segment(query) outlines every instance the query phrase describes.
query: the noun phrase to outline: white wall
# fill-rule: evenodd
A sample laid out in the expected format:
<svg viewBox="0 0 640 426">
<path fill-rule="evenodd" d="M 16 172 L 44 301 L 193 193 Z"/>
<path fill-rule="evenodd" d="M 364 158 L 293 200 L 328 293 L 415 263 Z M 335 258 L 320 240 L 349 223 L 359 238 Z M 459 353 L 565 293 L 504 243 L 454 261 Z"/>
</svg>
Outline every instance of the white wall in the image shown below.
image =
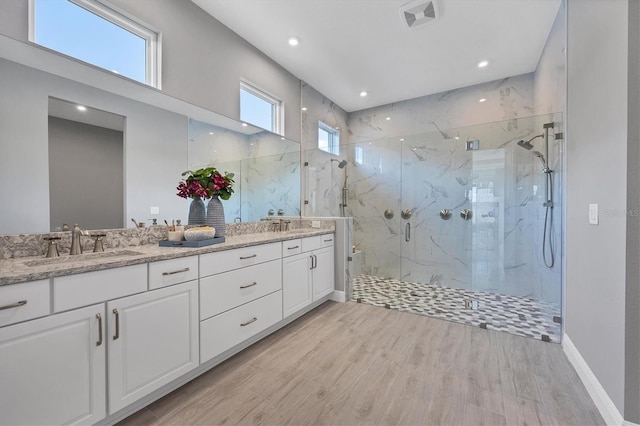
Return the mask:
<svg viewBox="0 0 640 426">
<path fill-rule="evenodd" d="M 625 283 L 625 266 L 626 216 L 614 212 L 626 210 L 627 118 L 627 0 L 568 0 L 568 64 L 567 142 L 566 277 L 566 332 L 620 412 L 624 413 Z M 588 225 L 588 207 L 589 203 L 598 203 L 600 208 L 600 225 Z"/>
<path fill-rule="evenodd" d="M 274 61 L 188 0 L 159 0 L 149 1 L 109 0 L 110 4 L 159 29 L 162 33 L 162 92 L 217 113 L 239 120 L 239 84 L 242 77 L 282 99 L 285 104 L 285 136 L 291 140 L 300 141 L 300 81 Z M 1 0 L 0 5 L 0 33 L 21 41 L 28 41 L 27 0 Z"/>
<path fill-rule="evenodd" d="M 160 218 L 186 218 L 187 202 L 177 197 L 175 191 L 180 175 L 187 168 L 187 117 L 114 95 L 65 79 L 0 59 L 0 129 L 0 146 L 2 150 L 0 157 L 0 214 L 0 234 L 45 232 L 49 231 L 48 110 L 48 96 L 80 103 L 92 107 L 125 116 L 125 167 L 126 219 L 133 217 L 140 221 L 146 221 L 150 216 L 149 206 L 160 206 Z"/>
</svg>

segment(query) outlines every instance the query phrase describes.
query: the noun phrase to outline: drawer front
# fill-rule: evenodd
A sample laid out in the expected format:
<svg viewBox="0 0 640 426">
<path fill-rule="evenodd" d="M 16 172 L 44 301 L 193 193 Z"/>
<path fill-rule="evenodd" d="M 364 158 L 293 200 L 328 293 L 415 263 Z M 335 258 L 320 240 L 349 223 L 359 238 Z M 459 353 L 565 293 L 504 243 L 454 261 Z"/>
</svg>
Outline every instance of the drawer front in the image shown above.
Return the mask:
<svg viewBox="0 0 640 426">
<path fill-rule="evenodd" d="M 326 235 L 322 235 L 321 237 L 322 243 L 322 247 L 327 247 L 334 246 L 335 235 L 333 234 L 328 234 Z"/>
<path fill-rule="evenodd" d="M 322 248 L 322 244 L 323 244 L 322 240 L 324 236 L 322 235 L 318 235 L 320 236 L 307 237 L 302 239 L 302 252 L 306 252 L 319 249 L 320 248 Z"/>
<path fill-rule="evenodd" d="M 282 293 L 278 291 L 229 311 L 201 322 L 200 327 L 200 359 L 201 363 L 205 362 L 273 325 L 282 319 Z"/>
<path fill-rule="evenodd" d="M 3 326 L 43 316 L 50 315 L 50 280 L 46 279 L 0 287 L 0 326 Z"/>
<path fill-rule="evenodd" d="M 53 300 L 54 312 L 58 312 L 143 292 L 147 290 L 147 264 L 129 266 L 62 277 L 53 279 Z"/>
<path fill-rule="evenodd" d="M 298 254 L 302 252 L 302 239 L 293 239 L 295 240 L 282 241 L 282 257 L 287 257 L 293 255 Z"/>
<path fill-rule="evenodd" d="M 282 289 L 282 260 L 276 260 L 224 273 L 206 277 L 200 280 L 200 320 L 205 319 L 229 310 L 278 290 Z"/>
<path fill-rule="evenodd" d="M 266 244 L 237 249 L 200 255 L 200 277 L 203 277 L 257 264 L 277 259 L 281 257 L 281 242 Z"/>
<path fill-rule="evenodd" d="M 149 264 L 149 289 L 155 289 L 171 285 L 194 280 L 198 278 L 198 256 L 192 256 L 190 257 L 172 259 L 163 261 L 153 262 Z"/>
</svg>

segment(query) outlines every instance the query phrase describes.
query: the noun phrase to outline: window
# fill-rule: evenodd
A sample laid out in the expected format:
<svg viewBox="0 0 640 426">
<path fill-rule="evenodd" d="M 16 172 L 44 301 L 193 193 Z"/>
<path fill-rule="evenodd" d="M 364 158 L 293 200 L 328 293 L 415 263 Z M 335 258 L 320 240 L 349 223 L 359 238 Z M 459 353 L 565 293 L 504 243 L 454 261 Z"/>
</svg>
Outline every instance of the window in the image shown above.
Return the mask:
<svg viewBox="0 0 640 426">
<path fill-rule="evenodd" d="M 124 76 L 155 87 L 160 88 L 160 34 L 147 26 L 115 10 L 98 0 L 30 0 L 30 40 L 45 47 Z"/>
<path fill-rule="evenodd" d="M 284 131 L 283 121 L 284 115 L 283 111 L 284 107 L 284 102 L 248 83 L 244 81 L 240 83 L 240 117 L 241 121 L 249 123 L 275 133 L 283 135 Z"/>
<path fill-rule="evenodd" d="M 318 122 L 318 148 L 322 150 L 332 154 L 339 155 L 339 131 L 323 122 Z"/>
</svg>

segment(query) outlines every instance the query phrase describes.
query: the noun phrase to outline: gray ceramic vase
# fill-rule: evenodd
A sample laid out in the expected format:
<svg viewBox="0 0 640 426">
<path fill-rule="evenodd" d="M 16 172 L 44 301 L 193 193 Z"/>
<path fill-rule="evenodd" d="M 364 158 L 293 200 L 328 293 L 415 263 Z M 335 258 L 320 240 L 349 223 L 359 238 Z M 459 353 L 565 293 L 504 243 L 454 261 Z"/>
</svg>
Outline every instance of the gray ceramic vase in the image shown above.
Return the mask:
<svg viewBox="0 0 640 426">
<path fill-rule="evenodd" d="M 210 200 L 207 206 L 206 225 L 210 226 L 215 228 L 215 236 L 216 238 L 225 236 L 225 219 L 223 206 L 221 201 L 218 196 L 213 196 Z"/>
</svg>

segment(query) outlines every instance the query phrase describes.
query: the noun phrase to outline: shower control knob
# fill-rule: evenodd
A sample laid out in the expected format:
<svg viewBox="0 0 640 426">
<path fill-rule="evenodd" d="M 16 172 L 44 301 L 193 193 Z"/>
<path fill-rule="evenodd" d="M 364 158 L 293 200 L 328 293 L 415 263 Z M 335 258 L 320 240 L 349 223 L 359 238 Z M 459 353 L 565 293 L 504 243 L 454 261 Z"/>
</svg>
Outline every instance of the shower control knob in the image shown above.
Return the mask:
<svg viewBox="0 0 640 426">
<path fill-rule="evenodd" d="M 468 209 L 464 209 L 460 211 L 460 216 L 463 220 L 467 221 L 471 219 L 473 215 L 472 216 L 472 211 Z"/>
<path fill-rule="evenodd" d="M 384 212 L 384 217 L 387 219 L 392 219 L 394 216 L 394 211 L 390 209 L 386 209 Z"/>
<path fill-rule="evenodd" d="M 401 217 L 406 220 L 407 219 L 411 218 L 412 214 L 412 210 L 410 209 L 406 209 L 401 211 Z"/>
<path fill-rule="evenodd" d="M 441 210 L 439 214 L 442 220 L 448 220 L 451 218 L 452 214 L 451 210 L 446 208 L 445 208 Z"/>
</svg>

